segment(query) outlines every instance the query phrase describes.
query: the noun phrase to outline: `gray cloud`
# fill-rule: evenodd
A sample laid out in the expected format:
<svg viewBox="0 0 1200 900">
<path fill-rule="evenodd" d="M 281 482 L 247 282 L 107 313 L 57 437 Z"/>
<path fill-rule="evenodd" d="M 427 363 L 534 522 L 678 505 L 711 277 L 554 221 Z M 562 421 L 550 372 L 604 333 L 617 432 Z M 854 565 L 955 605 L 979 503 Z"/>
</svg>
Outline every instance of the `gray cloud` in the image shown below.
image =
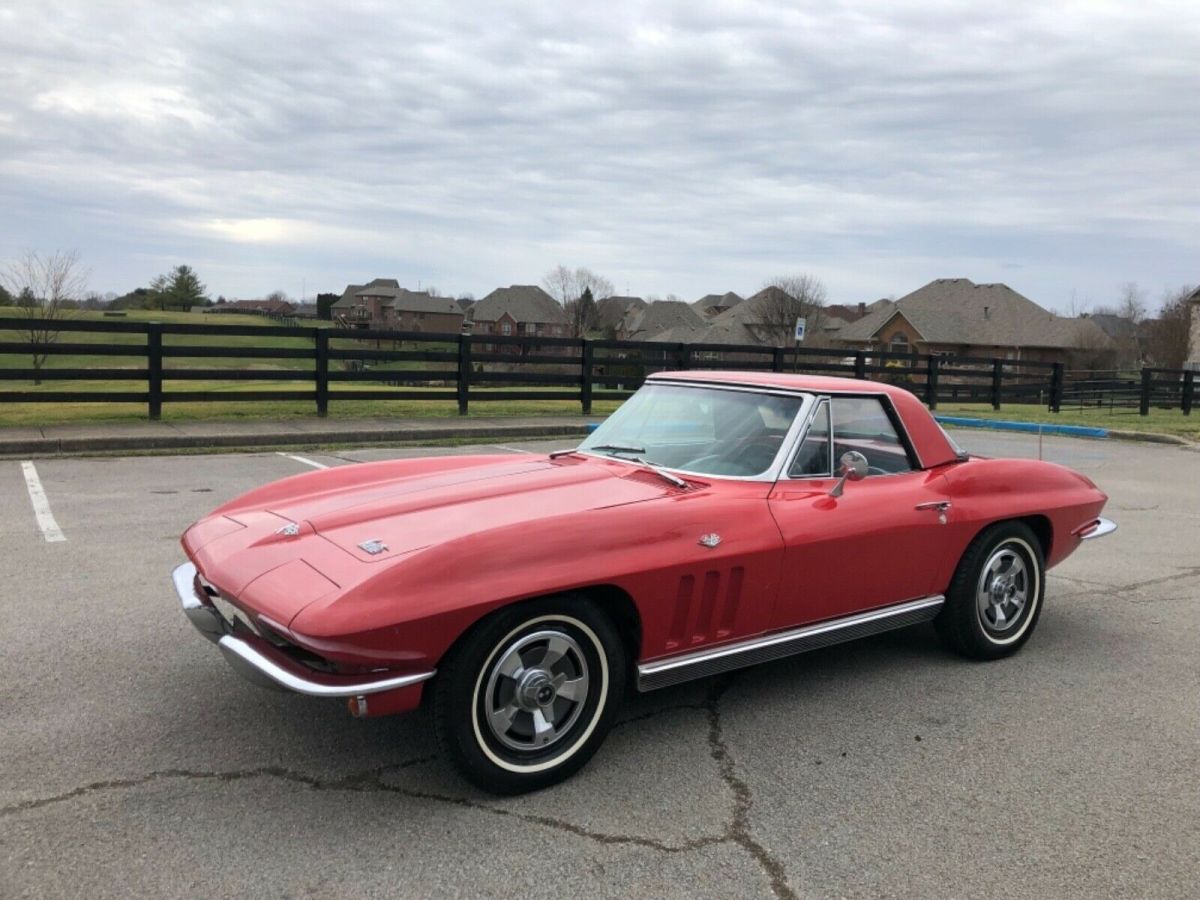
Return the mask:
<svg viewBox="0 0 1200 900">
<path fill-rule="evenodd" d="M 662 294 L 755 289 L 767 276 L 802 269 L 821 274 L 839 302 L 903 293 L 936 276 L 1005 280 L 1043 304 L 1063 308 L 1073 292 L 1101 303 L 1128 279 L 1152 288 L 1199 279 L 1200 15 L 1192 4 L 725 3 L 427 4 L 99 4 L 18 4 L 0 14 L 0 257 L 25 247 L 79 247 L 101 288 L 128 289 L 177 261 L 195 264 L 215 291 L 247 297 L 273 288 L 339 289 L 346 281 L 384 274 L 480 295 L 500 283 L 533 281 L 558 261 L 604 271 L 622 290 Z"/>
</svg>

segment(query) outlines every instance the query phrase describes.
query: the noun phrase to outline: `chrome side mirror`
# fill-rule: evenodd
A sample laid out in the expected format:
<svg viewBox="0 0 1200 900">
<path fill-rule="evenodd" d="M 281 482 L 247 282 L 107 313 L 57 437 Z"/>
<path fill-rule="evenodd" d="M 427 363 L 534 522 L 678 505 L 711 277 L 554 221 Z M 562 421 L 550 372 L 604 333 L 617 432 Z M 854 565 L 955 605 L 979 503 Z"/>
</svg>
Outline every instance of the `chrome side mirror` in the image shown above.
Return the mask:
<svg viewBox="0 0 1200 900">
<path fill-rule="evenodd" d="M 866 477 L 869 471 L 869 462 L 862 453 L 855 451 L 848 451 L 842 455 L 839 461 L 839 468 L 840 478 L 833 488 L 829 491 L 829 497 L 841 497 L 846 481 L 859 481 Z"/>
</svg>

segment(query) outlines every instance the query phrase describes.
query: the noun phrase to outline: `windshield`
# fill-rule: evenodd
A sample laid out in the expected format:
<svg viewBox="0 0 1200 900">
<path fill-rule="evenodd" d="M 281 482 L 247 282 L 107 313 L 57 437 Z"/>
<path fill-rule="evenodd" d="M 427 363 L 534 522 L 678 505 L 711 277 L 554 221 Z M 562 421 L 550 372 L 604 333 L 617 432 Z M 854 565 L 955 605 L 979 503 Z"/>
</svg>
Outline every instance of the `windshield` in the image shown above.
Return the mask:
<svg viewBox="0 0 1200 900">
<path fill-rule="evenodd" d="M 656 465 L 704 475 L 755 476 L 769 470 L 802 403 L 802 397 L 696 387 L 656 384 L 646 384 L 582 443 L 578 449 L 625 459 L 639 458 Z"/>
</svg>

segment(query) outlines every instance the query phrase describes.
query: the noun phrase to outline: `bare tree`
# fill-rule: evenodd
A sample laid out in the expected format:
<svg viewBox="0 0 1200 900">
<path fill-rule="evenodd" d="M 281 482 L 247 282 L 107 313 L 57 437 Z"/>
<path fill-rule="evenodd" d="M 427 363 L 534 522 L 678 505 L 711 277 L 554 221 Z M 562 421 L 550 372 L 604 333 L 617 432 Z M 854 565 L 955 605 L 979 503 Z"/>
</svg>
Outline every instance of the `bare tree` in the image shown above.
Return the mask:
<svg viewBox="0 0 1200 900">
<path fill-rule="evenodd" d="M 1112 340 L 1114 352 L 1109 354 L 1115 366 L 1124 369 L 1138 367 L 1144 355 L 1141 326 L 1146 314 L 1145 293 L 1135 282 L 1126 282 L 1119 287 L 1118 299 L 1112 304 L 1096 307 L 1092 315 L 1110 317 L 1117 320 L 1104 329 Z M 1077 318 L 1087 318 L 1089 314 L 1085 313 Z M 1082 349 L 1096 350 L 1100 348 L 1091 347 Z M 1090 366 L 1097 369 L 1101 366 Z"/>
<path fill-rule="evenodd" d="M 30 249 L 0 271 L 0 279 L 10 293 L 17 297 L 17 302 L 25 318 L 32 320 L 32 324 L 18 330 L 32 347 L 32 366 L 35 373 L 34 384 L 41 385 L 40 373 L 48 356 L 47 347 L 57 342 L 60 334 L 54 323 L 67 317 L 78 305 L 78 299 L 85 295 L 88 273 L 82 268 L 76 251 L 57 251 L 46 256 Z"/>
<path fill-rule="evenodd" d="M 774 346 L 784 346 L 793 342 L 794 329 L 797 318 L 805 317 L 807 330 L 819 341 L 822 334 L 823 309 L 827 296 L 826 290 L 821 280 L 807 272 L 794 275 L 777 277 L 766 282 L 754 301 L 753 323 L 747 321 L 746 326 L 759 333 L 760 340 Z"/>
<path fill-rule="evenodd" d="M 579 302 L 586 294 L 593 301 L 614 295 L 614 288 L 612 282 L 600 275 L 582 267 L 573 270 L 560 264 L 543 276 L 542 287 L 563 306 L 571 322 L 574 336 L 582 337 L 594 329 L 596 322 L 595 303 Z"/>
<path fill-rule="evenodd" d="M 1141 323 L 1145 319 L 1146 309 L 1145 292 L 1134 282 L 1128 282 L 1121 285 L 1116 308 L 1116 315 L 1128 320 L 1136 325 Z"/>
<path fill-rule="evenodd" d="M 1192 311 L 1190 297 L 1197 289 L 1193 286 L 1183 286 L 1177 290 L 1167 291 L 1157 319 L 1145 323 L 1145 353 L 1148 363 L 1157 367 L 1175 369 L 1180 369 L 1188 358 Z"/>
<path fill-rule="evenodd" d="M 1118 343 L 1109 338 L 1103 330 L 1086 316 L 1080 316 L 1070 323 L 1075 326 L 1075 332 L 1071 347 L 1068 352 L 1069 366 L 1072 370 L 1084 370 L 1089 371 L 1110 370 L 1123 364 Z"/>
</svg>

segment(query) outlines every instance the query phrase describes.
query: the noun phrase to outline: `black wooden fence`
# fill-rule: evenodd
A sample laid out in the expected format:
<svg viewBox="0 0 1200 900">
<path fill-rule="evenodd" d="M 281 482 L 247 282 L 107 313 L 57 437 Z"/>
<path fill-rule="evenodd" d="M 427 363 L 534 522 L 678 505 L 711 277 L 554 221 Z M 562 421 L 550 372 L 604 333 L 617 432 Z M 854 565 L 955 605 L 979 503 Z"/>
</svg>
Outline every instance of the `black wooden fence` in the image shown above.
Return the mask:
<svg viewBox="0 0 1200 900">
<path fill-rule="evenodd" d="M 334 328 L 22 319 L 0 318 L 0 335 L 16 333 L 20 339 L 0 342 L 0 402 L 113 402 L 145 404 L 152 419 L 159 418 L 165 403 L 295 401 L 313 403 L 318 415 L 326 415 L 331 402 L 367 400 L 453 400 L 463 415 L 472 403 L 512 400 L 562 400 L 578 402 L 586 415 L 594 402 L 625 399 L 653 372 L 667 370 L 728 369 L 821 374 L 889 382 L 907 387 L 935 409 L 939 402 L 988 403 L 995 409 L 1010 403 L 1040 404 L 1058 412 L 1071 383 L 1062 364 L 985 358 L 746 345 L 661 343 L 516 336 L 443 334 Z M 1170 403 L 1190 413 L 1194 386 L 1192 373 L 1144 370 L 1138 393 L 1139 411 Z M 62 357 L 88 356 L 88 366 L 69 369 L 56 364 Z M 205 368 L 204 359 L 245 360 L 245 365 Z M 29 386 L 38 381 L 67 383 L 61 391 Z M 46 363 L 38 368 L 29 364 L 35 351 L 47 353 Z M 188 382 L 219 382 L 218 388 L 188 389 Z M 239 389 L 247 382 L 272 382 L 263 389 Z M 129 382 L 129 391 L 95 382 Z"/>
</svg>

